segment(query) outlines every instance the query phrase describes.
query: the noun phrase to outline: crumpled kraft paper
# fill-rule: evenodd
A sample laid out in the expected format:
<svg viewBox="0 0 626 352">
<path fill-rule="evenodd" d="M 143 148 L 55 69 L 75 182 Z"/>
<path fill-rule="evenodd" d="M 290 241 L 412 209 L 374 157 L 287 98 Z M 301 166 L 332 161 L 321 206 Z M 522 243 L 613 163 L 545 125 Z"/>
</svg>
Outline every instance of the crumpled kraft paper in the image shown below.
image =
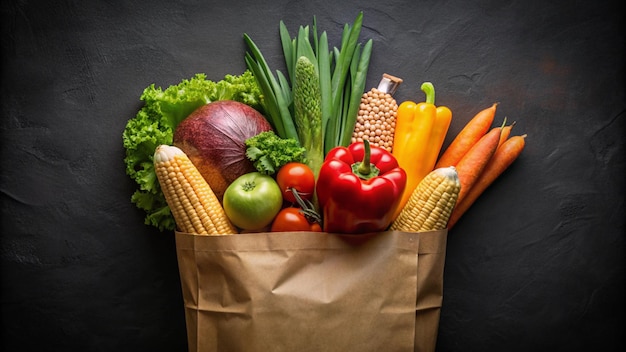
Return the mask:
<svg viewBox="0 0 626 352">
<path fill-rule="evenodd" d="M 417 233 L 392 231 L 362 235 L 346 235 L 311 232 L 255 233 L 224 236 L 205 236 L 176 232 L 176 245 L 186 317 L 189 351 L 343 351 L 434 351 L 443 296 L 443 275 L 447 230 Z"/>
</svg>

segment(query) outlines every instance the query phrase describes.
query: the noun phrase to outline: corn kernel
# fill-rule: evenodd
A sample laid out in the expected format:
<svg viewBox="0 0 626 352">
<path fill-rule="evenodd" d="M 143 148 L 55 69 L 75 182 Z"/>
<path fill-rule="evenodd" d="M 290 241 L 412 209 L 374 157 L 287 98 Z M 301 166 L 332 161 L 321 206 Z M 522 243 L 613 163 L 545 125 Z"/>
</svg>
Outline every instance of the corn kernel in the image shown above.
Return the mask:
<svg viewBox="0 0 626 352">
<path fill-rule="evenodd" d="M 156 174 L 169 207 L 179 230 L 184 232 L 208 235 L 220 235 L 237 233 L 236 229 L 230 222 L 216 196 L 208 184 L 184 152 L 178 148 L 172 146 L 162 145 L 156 149 L 154 159 Z"/>
<path fill-rule="evenodd" d="M 390 229 L 395 230 L 411 232 L 429 231 L 445 229 L 447 225 L 449 218 L 456 203 L 460 189 L 460 184 L 455 167 L 438 168 L 430 172 L 418 185 L 412 192 L 411 196 L 406 204 L 398 216 L 393 222 Z"/>
</svg>

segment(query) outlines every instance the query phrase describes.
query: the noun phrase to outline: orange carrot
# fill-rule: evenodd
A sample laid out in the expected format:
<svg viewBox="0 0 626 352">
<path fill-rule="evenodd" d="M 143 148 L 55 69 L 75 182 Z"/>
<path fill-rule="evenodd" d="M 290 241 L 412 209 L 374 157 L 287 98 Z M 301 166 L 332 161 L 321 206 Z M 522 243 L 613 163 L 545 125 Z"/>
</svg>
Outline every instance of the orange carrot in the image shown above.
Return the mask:
<svg viewBox="0 0 626 352">
<path fill-rule="evenodd" d="M 448 230 L 452 227 L 491 184 L 518 158 L 525 146 L 526 133 L 524 135 L 511 137 L 498 148 L 493 156 L 484 169 L 480 177 L 461 202 L 457 202 L 448 222 Z"/>
<path fill-rule="evenodd" d="M 502 126 L 493 128 L 480 139 L 463 157 L 457 164 L 456 168 L 461 186 L 457 200 L 457 203 L 462 201 L 472 187 L 480 176 L 485 167 L 494 154 L 498 146 L 504 122 Z"/>
<path fill-rule="evenodd" d="M 511 124 L 503 127 L 498 146 L 499 147 L 509 138 L 512 128 L 515 124 L 517 122 L 513 121 Z"/>
<path fill-rule="evenodd" d="M 455 166 L 480 138 L 486 134 L 490 129 L 494 119 L 498 103 L 494 103 L 491 107 L 485 109 L 477 113 L 464 127 L 446 149 L 436 164 L 434 168 Z"/>
</svg>

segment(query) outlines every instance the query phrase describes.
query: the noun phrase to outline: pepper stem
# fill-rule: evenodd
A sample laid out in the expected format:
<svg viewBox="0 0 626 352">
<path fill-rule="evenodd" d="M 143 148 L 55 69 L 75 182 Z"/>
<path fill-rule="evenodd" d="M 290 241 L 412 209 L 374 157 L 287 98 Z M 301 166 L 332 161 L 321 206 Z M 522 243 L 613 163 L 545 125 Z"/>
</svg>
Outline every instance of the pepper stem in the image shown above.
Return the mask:
<svg viewBox="0 0 626 352">
<path fill-rule="evenodd" d="M 370 144 L 368 140 L 363 140 L 364 146 L 364 156 L 363 161 L 359 164 L 358 171 L 361 174 L 369 174 L 371 171 L 370 161 L 371 159 L 371 148 Z"/>
<path fill-rule="evenodd" d="M 421 86 L 421 90 L 426 94 L 426 98 L 425 102 L 431 104 L 435 105 L 435 92 L 434 85 L 430 82 L 424 82 Z"/>
<path fill-rule="evenodd" d="M 380 171 L 375 165 L 371 163 L 371 147 L 369 142 L 366 138 L 363 142 L 364 146 L 364 154 L 363 161 L 354 163 L 352 166 L 352 171 L 358 176 L 362 179 L 367 180 L 374 177 L 378 176 Z"/>
</svg>

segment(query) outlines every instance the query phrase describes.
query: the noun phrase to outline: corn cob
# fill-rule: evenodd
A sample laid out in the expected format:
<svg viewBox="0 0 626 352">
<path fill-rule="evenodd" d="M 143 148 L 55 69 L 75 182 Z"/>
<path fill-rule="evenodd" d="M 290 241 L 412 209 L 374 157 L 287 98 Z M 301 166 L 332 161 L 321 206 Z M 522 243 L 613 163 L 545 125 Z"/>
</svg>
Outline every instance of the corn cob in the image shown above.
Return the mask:
<svg viewBox="0 0 626 352">
<path fill-rule="evenodd" d="M 219 235 L 234 234 L 238 232 L 228 219 L 219 201 L 211 188 L 184 152 L 175 146 L 161 145 L 156 148 L 153 160 L 157 177 L 166 200 L 170 208 L 178 228 L 182 232 L 206 235 Z"/>
<path fill-rule="evenodd" d="M 383 148 L 390 152 L 392 151 L 395 128 L 396 117 L 398 105 L 393 95 L 403 80 L 388 74 L 384 74 L 377 88 L 373 88 L 362 95 L 361 102 L 352 138 L 352 142 L 361 142 L 365 139 L 369 140 L 371 145 Z"/>
<path fill-rule="evenodd" d="M 460 182 L 455 167 L 451 167 L 439 168 L 432 171 L 421 181 L 412 193 L 408 201 L 398 216 L 393 222 L 390 229 L 408 232 L 419 232 L 445 229 L 453 209 L 455 207 L 460 189 Z"/>
</svg>

